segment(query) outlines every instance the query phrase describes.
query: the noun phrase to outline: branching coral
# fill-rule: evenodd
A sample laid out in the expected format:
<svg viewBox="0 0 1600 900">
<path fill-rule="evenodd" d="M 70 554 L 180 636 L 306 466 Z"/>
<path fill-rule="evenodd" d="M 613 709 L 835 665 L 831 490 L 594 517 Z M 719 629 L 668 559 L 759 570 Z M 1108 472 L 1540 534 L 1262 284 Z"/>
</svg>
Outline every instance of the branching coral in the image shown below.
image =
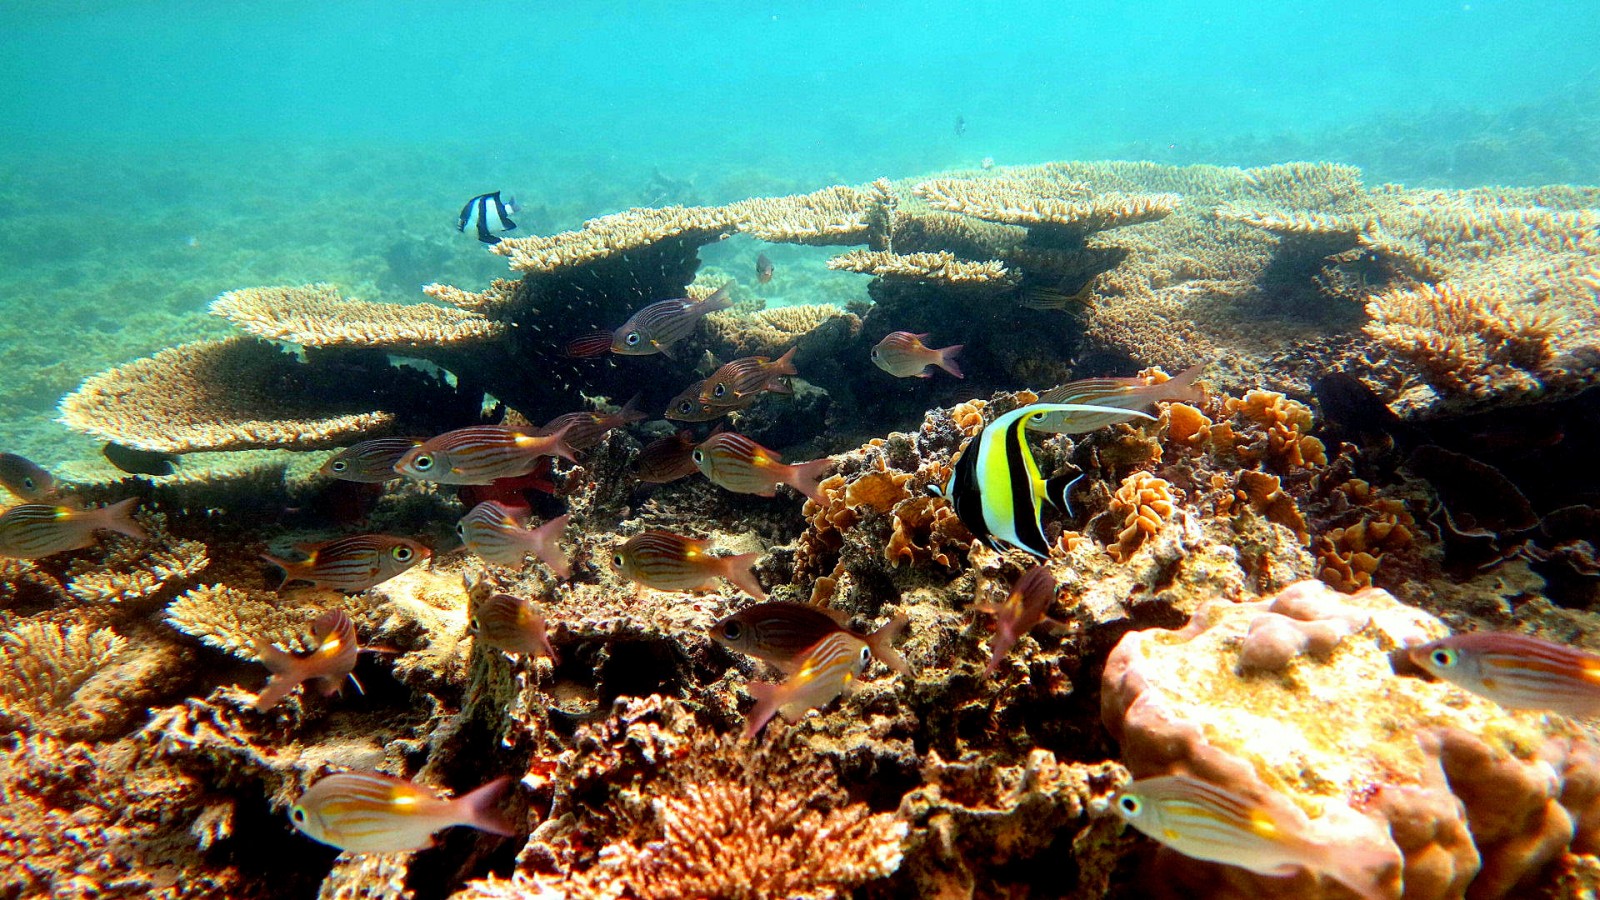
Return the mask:
<svg viewBox="0 0 1600 900">
<path fill-rule="evenodd" d="M 1178 197 L 1170 194 L 1137 195 L 1107 194 L 1090 194 L 1086 184 L 1069 182 L 1041 186 L 1028 179 L 995 178 L 978 180 L 958 179 L 935 179 L 916 185 L 915 194 L 936 209 L 960 213 L 988 221 L 1027 226 L 1047 226 L 1083 234 L 1161 219 L 1170 214 L 1178 203 Z"/>
<path fill-rule="evenodd" d="M 535 236 L 505 239 L 491 248 L 491 252 L 507 257 L 513 270 L 526 273 L 547 273 L 590 263 L 670 240 L 680 241 L 691 246 L 706 244 L 736 230 L 742 219 L 741 212 L 733 207 L 669 207 L 661 209 L 637 208 L 585 221 L 581 229 L 547 237 Z"/>
<path fill-rule="evenodd" d="M 148 541 L 116 541 L 95 557 L 75 560 L 69 567 L 66 590 L 79 600 L 100 603 L 127 603 L 155 598 L 164 592 L 172 591 L 195 578 L 209 563 L 206 546 L 200 542 L 176 538 L 168 531 L 165 516 L 159 513 L 140 514 L 139 520 L 151 537 Z"/>
<path fill-rule="evenodd" d="M 977 286 L 1011 287 L 1016 284 L 1017 276 L 1000 261 L 990 260 L 979 262 L 959 259 L 948 251 L 925 252 L 901 254 L 886 251 L 854 250 L 828 260 L 828 268 L 884 277 L 939 283 L 954 286 Z"/>
<path fill-rule="evenodd" d="M 140 449 L 176 453 L 204 450 L 233 450 L 272 447 L 311 449 L 333 446 L 390 425 L 394 416 L 382 411 L 350 411 L 348 404 L 327 404 L 294 389 L 297 382 L 294 359 L 263 341 L 242 337 L 181 345 L 94 376 L 61 402 L 61 422 L 78 431 Z"/>
<path fill-rule="evenodd" d="M 70 625 L 27 619 L 0 633 L 0 717 L 11 729 L 52 731 L 76 714 L 70 708 L 73 696 L 85 683 L 127 647 L 127 640 L 110 629 L 77 624 Z"/>
<path fill-rule="evenodd" d="M 870 217 L 875 204 L 881 202 L 882 195 L 878 191 L 846 186 L 833 186 L 809 194 L 772 198 L 755 198 L 734 204 L 730 207 L 742 221 L 744 230 L 759 239 L 774 242 L 822 245 L 845 245 L 867 243 L 871 226 Z"/>
<path fill-rule="evenodd" d="M 287 341 L 306 347 L 375 347 L 388 348 L 435 347 L 485 341 L 499 337 L 505 326 L 467 311 L 426 304 L 390 304 L 343 298 L 335 287 L 326 283 L 296 287 L 259 287 L 226 292 L 211 304 L 210 311 L 251 334 L 271 340 Z"/>
<path fill-rule="evenodd" d="M 834 306 L 823 304 L 815 304 L 772 308 L 745 315 L 722 312 L 711 314 L 705 321 L 712 342 L 728 354 L 741 356 L 762 355 L 775 358 L 787 347 L 831 323 L 837 322 L 844 326 L 848 335 L 860 328 L 860 320 L 854 315 Z"/>
<path fill-rule="evenodd" d="M 1489 290 L 1471 291 L 1447 284 L 1393 290 L 1374 297 L 1366 308 L 1372 320 L 1364 330 L 1386 348 L 1418 365 L 1431 383 L 1446 393 L 1478 397 L 1504 392 L 1516 384 L 1529 391 L 1539 384 L 1528 372 L 1536 371 L 1550 356 L 1550 340 L 1562 330 L 1565 323 L 1559 313 L 1527 304 L 1517 304 Z"/>
</svg>

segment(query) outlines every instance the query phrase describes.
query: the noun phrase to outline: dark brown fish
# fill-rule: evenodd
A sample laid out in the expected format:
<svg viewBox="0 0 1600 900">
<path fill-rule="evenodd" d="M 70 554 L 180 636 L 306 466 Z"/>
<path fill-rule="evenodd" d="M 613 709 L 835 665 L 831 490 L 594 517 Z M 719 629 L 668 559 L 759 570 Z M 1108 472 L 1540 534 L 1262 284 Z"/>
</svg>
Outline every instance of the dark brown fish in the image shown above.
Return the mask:
<svg viewBox="0 0 1600 900">
<path fill-rule="evenodd" d="M 33 503 L 54 499 L 58 493 L 54 479 L 48 471 L 20 455 L 9 453 L 0 453 L 0 485 L 22 500 Z"/>
<path fill-rule="evenodd" d="M 101 448 L 105 458 L 121 471 L 131 474 L 158 476 L 170 475 L 174 472 L 179 459 L 178 455 L 164 452 L 137 449 L 113 442 L 108 442 Z"/>
<path fill-rule="evenodd" d="M 686 477 L 698 471 L 692 455 L 697 442 L 690 431 L 680 430 L 673 435 L 653 441 L 642 448 L 637 458 L 637 477 L 642 481 L 653 483 L 666 483 Z"/>
<path fill-rule="evenodd" d="M 756 269 L 757 280 L 759 284 L 768 284 L 772 279 L 774 271 L 774 266 L 770 260 L 764 253 L 760 253 L 757 258 L 755 267 Z"/>
<path fill-rule="evenodd" d="M 910 668 L 902 656 L 892 647 L 892 643 L 907 623 L 906 616 L 899 614 L 870 635 L 858 635 L 849 629 L 842 613 L 803 603 L 783 602 L 768 602 L 757 604 L 721 620 L 711 627 L 710 635 L 713 640 L 736 652 L 755 657 L 791 674 L 808 650 L 829 634 L 843 631 L 867 643 L 874 656 L 896 672 L 910 676 Z"/>
<path fill-rule="evenodd" d="M 793 390 L 781 379 L 785 376 L 798 374 L 792 361 L 797 348 L 791 348 L 776 360 L 760 356 L 746 357 L 734 360 L 724 365 L 702 382 L 698 396 L 700 402 L 714 407 L 731 404 L 758 397 L 763 392 L 791 394 Z"/>
<path fill-rule="evenodd" d="M 269 710 L 283 700 L 298 684 L 315 680 L 324 696 L 331 696 L 339 691 L 345 678 L 352 677 L 359 651 L 355 626 L 345 612 L 335 609 L 322 614 L 313 622 L 312 631 L 316 644 L 315 649 L 305 656 L 292 655 L 259 638 L 255 643 L 255 652 L 272 674 L 267 684 L 255 701 L 254 708 L 262 712 Z"/>
<path fill-rule="evenodd" d="M 583 451 L 599 444 L 608 432 L 615 428 L 649 418 L 637 405 L 640 396 L 636 395 L 616 413 L 603 413 L 588 411 L 570 413 L 554 418 L 533 432 L 536 435 L 549 435 L 564 431 L 564 441 L 574 451 Z"/>
<path fill-rule="evenodd" d="M 714 405 L 699 399 L 707 381 L 703 379 L 691 385 L 673 399 L 669 404 L 664 414 L 666 419 L 687 422 L 702 422 L 715 420 L 752 405 L 760 395 L 755 394 L 724 404 Z"/>
<path fill-rule="evenodd" d="M 544 614 L 530 600 L 508 594 L 497 594 L 486 599 L 471 620 L 471 632 L 487 646 L 505 652 L 529 657 L 543 655 L 556 664 L 558 658 L 548 639 Z"/>
<path fill-rule="evenodd" d="M 422 439 L 393 437 L 375 439 L 359 442 L 337 453 L 324 463 L 319 470 L 321 474 L 345 481 L 376 484 L 403 477 L 394 467 L 413 447 L 423 443 Z"/>
</svg>

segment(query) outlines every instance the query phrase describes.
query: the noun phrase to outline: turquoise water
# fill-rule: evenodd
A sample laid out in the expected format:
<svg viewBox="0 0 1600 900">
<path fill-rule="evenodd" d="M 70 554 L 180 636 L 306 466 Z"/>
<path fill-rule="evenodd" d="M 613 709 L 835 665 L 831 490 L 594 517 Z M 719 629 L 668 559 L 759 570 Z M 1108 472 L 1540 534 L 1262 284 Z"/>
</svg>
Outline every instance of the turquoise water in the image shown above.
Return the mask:
<svg viewBox="0 0 1600 900">
<path fill-rule="evenodd" d="M 959 167 L 1102 157 L 1247 164 L 1315 157 L 1363 165 L 1370 180 L 1460 186 L 1485 183 L 1600 182 L 1600 52 L 1578 36 L 1600 33 L 1600 7 L 1590 3 L 1342 3 L 685 4 L 284 3 L 267 6 L 84 3 L 0 4 L 0 114 L 9 134 L 0 149 L 0 348 L 13 376 L 0 389 L 0 442 L 48 461 L 84 450 L 49 423 L 56 398 L 86 374 L 194 335 L 224 331 L 196 313 L 220 290 L 262 283 L 333 281 L 360 296 L 408 299 L 425 280 L 479 285 L 503 267 L 451 228 L 460 203 L 481 190 L 505 189 L 525 202 L 525 230 L 550 232 L 629 205 L 710 202 Z M 750 248 L 709 248 L 707 263 L 743 267 Z"/>
</svg>

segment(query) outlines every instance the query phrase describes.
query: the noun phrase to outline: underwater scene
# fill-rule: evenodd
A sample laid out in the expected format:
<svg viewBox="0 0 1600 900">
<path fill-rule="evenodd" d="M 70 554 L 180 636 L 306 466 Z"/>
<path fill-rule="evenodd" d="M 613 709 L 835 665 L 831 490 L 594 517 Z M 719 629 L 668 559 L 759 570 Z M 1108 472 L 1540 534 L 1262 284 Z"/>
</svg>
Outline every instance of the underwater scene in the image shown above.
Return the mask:
<svg viewBox="0 0 1600 900">
<path fill-rule="evenodd" d="M 575 900 L 919 898 L 1514 900 L 1600 897 L 1600 49 L 1600 5 L 1556 2 L 740 3 L 533 4 L 351 0 L 249 4 L 69 0 L 0 6 L 0 511 L 0 898 Z"/>
</svg>

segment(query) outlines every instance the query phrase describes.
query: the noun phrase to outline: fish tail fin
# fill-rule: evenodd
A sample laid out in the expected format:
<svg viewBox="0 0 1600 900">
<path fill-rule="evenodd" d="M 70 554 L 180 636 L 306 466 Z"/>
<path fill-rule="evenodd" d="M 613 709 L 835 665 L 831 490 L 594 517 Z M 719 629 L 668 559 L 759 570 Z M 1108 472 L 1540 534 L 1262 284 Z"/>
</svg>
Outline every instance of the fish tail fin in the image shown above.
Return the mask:
<svg viewBox="0 0 1600 900">
<path fill-rule="evenodd" d="M 639 405 L 643 395 L 636 392 L 623 406 L 618 414 L 621 425 L 646 420 L 650 415 Z"/>
<path fill-rule="evenodd" d="M 877 658 L 892 670 L 904 676 L 912 677 L 913 673 L 910 666 L 901 654 L 893 648 L 892 644 L 909 622 L 909 618 L 902 612 L 896 612 L 889 621 L 871 634 L 864 638 L 873 654 Z"/>
<path fill-rule="evenodd" d="M 991 641 L 991 655 L 984 671 L 984 677 L 992 677 L 998 670 L 1014 643 L 1014 639 L 1004 640 L 998 631 Z"/>
<path fill-rule="evenodd" d="M 744 733 L 744 738 L 748 740 L 755 738 L 777 713 L 783 701 L 782 685 L 768 682 L 752 682 L 747 685 L 747 690 L 757 702 L 752 709 Z"/>
<path fill-rule="evenodd" d="M 720 564 L 722 576 L 759 601 L 765 601 L 767 596 L 752 567 L 762 554 L 755 552 L 722 557 Z"/>
<path fill-rule="evenodd" d="M 964 379 L 964 375 L 956 362 L 956 357 L 965 345 L 957 344 L 938 350 L 938 360 L 935 364 L 951 375 L 959 379 Z"/>
<path fill-rule="evenodd" d="M 820 459 L 790 466 L 785 482 L 810 499 L 820 504 L 825 502 L 819 487 L 821 481 L 834 464 L 834 460 L 828 456 Z"/>
<path fill-rule="evenodd" d="M 574 451 L 565 439 L 565 435 L 576 423 L 569 423 L 548 436 L 550 440 L 548 454 L 557 456 L 570 462 L 577 462 Z"/>
<path fill-rule="evenodd" d="M 729 308 L 734 304 L 729 293 L 733 282 L 729 281 L 705 299 L 696 304 L 696 312 L 702 315 Z"/>
<path fill-rule="evenodd" d="M 553 571 L 561 579 L 571 578 L 572 570 L 570 560 L 565 552 L 559 545 L 559 541 L 570 519 L 570 514 L 564 514 L 550 520 L 529 533 L 529 543 L 533 553 Z"/>
<path fill-rule="evenodd" d="M 282 559 L 266 553 L 260 553 L 259 558 L 282 571 L 283 577 L 274 590 L 278 590 L 296 580 L 308 580 L 299 572 L 300 564 Z"/>
<path fill-rule="evenodd" d="M 776 360 L 772 363 L 769 370 L 773 376 L 790 375 L 799 374 L 793 363 L 793 358 L 798 348 L 798 344 L 790 348 Z"/>
<path fill-rule="evenodd" d="M 148 538 L 148 533 L 132 517 L 139 499 L 135 497 L 130 497 L 96 510 L 92 514 L 95 518 L 95 526 L 141 540 Z"/>
<path fill-rule="evenodd" d="M 1072 515 L 1072 510 L 1068 496 L 1071 487 L 1079 480 L 1085 476 L 1082 472 L 1077 475 L 1070 477 L 1064 474 L 1052 478 L 1045 482 L 1045 497 L 1055 508 L 1068 515 Z"/>
<path fill-rule="evenodd" d="M 458 798 L 454 802 L 460 814 L 460 823 L 488 833 L 504 836 L 517 834 L 517 829 L 509 816 L 500 809 L 500 804 L 516 780 L 508 775 L 497 778 Z"/>
<path fill-rule="evenodd" d="M 1340 844 L 1329 848 L 1316 867 L 1318 872 L 1348 888 L 1364 900 L 1393 900 L 1400 892 L 1391 888 L 1403 862 L 1398 848 L 1391 842 L 1384 846 Z"/>
</svg>

